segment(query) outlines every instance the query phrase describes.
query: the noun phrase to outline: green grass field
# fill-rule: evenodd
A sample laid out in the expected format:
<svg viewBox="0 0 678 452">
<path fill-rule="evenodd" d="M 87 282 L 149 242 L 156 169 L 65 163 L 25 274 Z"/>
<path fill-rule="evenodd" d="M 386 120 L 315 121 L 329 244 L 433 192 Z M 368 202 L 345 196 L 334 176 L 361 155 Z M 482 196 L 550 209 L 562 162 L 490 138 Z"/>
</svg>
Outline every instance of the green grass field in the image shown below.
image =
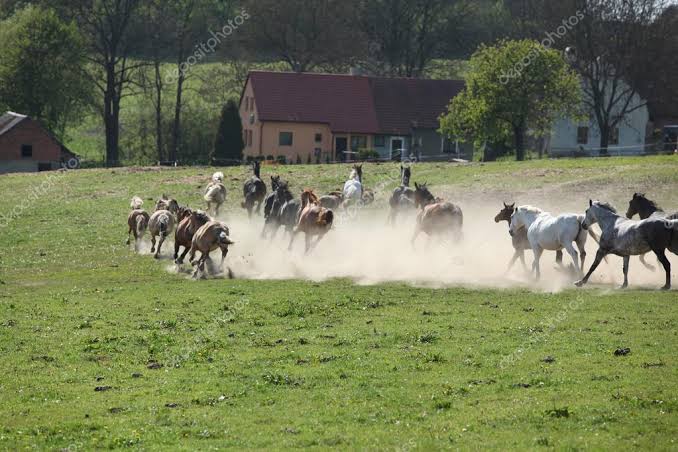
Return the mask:
<svg viewBox="0 0 678 452">
<path fill-rule="evenodd" d="M 136 193 L 150 200 L 164 192 L 199 207 L 202 188 L 214 168 L 123 168 L 73 171 L 62 174 L 0 175 L 0 449 L 31 449 L 90 450 L 96 448 L 187 449 L 236 448 L 312 448 L 424 450 L 441 449 L 633 449 L 678 450 L 678 291 L 619 290 L 606 285 L 551 293 L 541 290 L 472 287 L 422 288 L 400 283 L 361 286 L 343 278 L 326 281 L 194 280 L 167 271 L 168 262 L 133 253 L 124 243 L 129 198 Z M 416 165 L 413 179 L 465 200 L 508 197 L 533 202 L 556 197 L 571 209 L 590 197 L 610 200 L 623 210 L 633 191 L 645 191 L 664 206 L 678 208 L 678 158 L 664 157 L 511 162 L 460 166 L 441 163 Z M 262 169 L 285 175 L 297 189 L 307 185 L 324 191 L 340 186 L 347 173 L 347 166 L 295 166 Z M 395 185 L 396 164 L 365 165 L 366 184 L 386 192 Z M 245 168 L 224 169 L 229 192 L 227 215 L 237 214 Z M 629 355 L 615 356 L 616 349 L 629 347 Z M 377 209 L 385 200 L 378 195 Z"/>
</svg>

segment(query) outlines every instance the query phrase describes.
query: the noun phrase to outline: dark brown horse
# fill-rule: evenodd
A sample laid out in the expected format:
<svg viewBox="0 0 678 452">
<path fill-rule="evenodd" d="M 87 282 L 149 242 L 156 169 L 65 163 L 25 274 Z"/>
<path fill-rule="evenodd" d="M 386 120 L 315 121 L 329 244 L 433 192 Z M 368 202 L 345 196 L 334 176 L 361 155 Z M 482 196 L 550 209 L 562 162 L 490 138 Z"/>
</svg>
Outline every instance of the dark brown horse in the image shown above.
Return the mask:
<svg viewBox="0 0 678 452">
<path fill-rule="evenodd" d="M 653 201 L 648 199 L 643 193 L 634 193 L 633 197 L 629 202 L 629 206 L 626 215 L 627 218 L 631 219 L 634 215 L 638 214 L 641 220 L 649 218 L 664 218 L 668 220 L 674 220 L 678 219 L 678 212 L 669 215 Z M 668 249 L 675 254 L 678 254 L 678 235 L 676 235 L 671 245 Z M 642 264 L 654 271 L 654 266 L 647 264 L 644 259 L 644 255 L 639 256 Z"/>
<path fill-rule="evenodd" d="M 308 253 L 311 248 L 316 246 L 321 239 L 331 228 L 333 221 L 333 211 L 320 206 L 318 197 L 309 189 L 305 189 L 301 195 L 301 210 L 297 224 L 292 234 L 288 249 L 292 249 L 293 242 L 297 233 L 301 232 L 305 233 L 305 252 Z M 317 236 L 317 240 L 312 245 L 311 240 L 313 236 Z"/>
<path fill-rule="evenodd" d="M 260 162 L 256 160 L 253 164 L 253 176 L 251 177 L 244 183 L 243 190 L 244 201 L 241 203 L 241 207 L 245 208 L 248 213 L 248 217 L 251 218 L 255 203 L 256 205 L 256 213 L 260 212 L 261 205 L 264 200 L 267 191 L 265 183 L 260 179 Z"/>
<path fill-rule="evenodd" d="M 506 272 L 510 271 L 517 259 L 519 258 L 525 271 L 528 271 L 525 261 L 524 254 L 525 250 L 531 250 L 531 246 L 527 236 L 527 229 L 525 228 L 518 229 L 511 237 L 514 250 L 514 254 L 510 261 Z M 510 226 L 511 217 L 515 210 L 515 203 L 510 205 L 503 203 L 504 207 L 494 218 L 495 224 L 505 220 Z M 563 253 L 562 250 L 556 250 L 556 263 L 562 266 Z"/>
<path fill-rule="evenodd" d="M 429 236 L 440 235 L 451 235 L 454 241 L 458 241 L 462 238 L 463 216 L 462 210 L 454 204 L 433 196 L 427 187 L 425 183 L 420 185 L 415 182 L 415 203 L 417 207 L 421 209 L 417 217 L 417 224 L 411 242 L 413 244 L 420 233 L 423 232 Z"/>
</svg>

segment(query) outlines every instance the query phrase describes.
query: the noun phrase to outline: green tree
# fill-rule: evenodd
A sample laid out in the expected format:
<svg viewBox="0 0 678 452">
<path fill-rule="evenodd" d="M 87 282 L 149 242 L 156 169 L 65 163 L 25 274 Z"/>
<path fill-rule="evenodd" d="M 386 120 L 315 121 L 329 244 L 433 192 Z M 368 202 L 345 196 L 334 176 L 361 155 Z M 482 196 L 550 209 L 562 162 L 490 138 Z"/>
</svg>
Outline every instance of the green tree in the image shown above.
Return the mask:
<svg viewBox="0 0 678 452">
<path fill-rule="evenodd" d="M 243 156 L 242 152 L 244 148 L 242 124 L 238 106 L 234 100 L 229 100 L 222 109 L 221 116 L 212 152 L 210 158 L 212 162 L 221 160 L 238 161 L 242 160 Z"/>
<path fill-rule="evenodd" d="M 550 132 L 556 119 L 560 117 L 581 117 L 581 85 L 576 73 L 569 67 L 560 53 L 531 40 L 514 41 L 502 41 L 494 46 L 482 46 L 475 52 L 470 61 L 465 90 L 456 96 L 448 106 L 448 114 L 441 116 L 441 133 L 451 136 L 470 138 L 479 146 L 485 142 L 501 142 L 509 139 L 513 141 L 517 160 L 525 160 L 525 139 L 528 132 L 535 136 L 541 136 Z"/>
<path fill-rule="evenodd" d="M 85 60 L 85 47 L 76 25 L 63 22 L 52 10 L 28 5 L 0 24 L 0 106 L 28 115 L 41 121 L 57 136 L 63 137 L 67 126 L 77 121 L 90 102 L 93 88 L 82 68 Z"/>
</svg>

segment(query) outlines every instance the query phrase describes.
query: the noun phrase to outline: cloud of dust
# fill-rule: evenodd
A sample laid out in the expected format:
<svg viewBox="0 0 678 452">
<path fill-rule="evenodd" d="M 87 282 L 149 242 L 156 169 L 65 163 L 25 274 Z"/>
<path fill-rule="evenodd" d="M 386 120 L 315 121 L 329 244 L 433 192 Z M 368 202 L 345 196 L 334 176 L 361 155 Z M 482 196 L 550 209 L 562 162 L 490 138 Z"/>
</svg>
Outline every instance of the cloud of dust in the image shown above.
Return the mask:
<svg viewBox="0 0 678 452">
<path fill-rule="evenodd" d="M 519 259 L 510 271 L 506 272 L 513 250 L 506 222 L 494 223 L 494 217 L 502 206 L 501 201 L 481 202 L 475 200 L 471 203 L 459 203 L 464 213 L 464 239 L 458 243 L 420 234 L 413 247 L 410 242 L 414 230 L 416 215 L 414 210 L 401 212 L 395 227 L 387 224 L 388 209 L 359 209 L 354 216 L 338 213 L 334 227 L 308 255 L 304 255 L 304 233 L 297 234 L 292 251 L 288 251 L 289 237 L 281 227 L 274 239 L 262 239 L 263 218 L 259 216 L 250 220 L 241 215 L 222 218 L 230 227 L 231 238 L 237 243 L 230 248 L 225 265 L 229 267 L 237 279 L 300 279 L 318 281 L 334 278 L 348 278 L 359 284 L 373 284 L 387 282 L 403 282 L 418 286 L 435 287 L 463 286 L 501 288 L 522 287 L 551 292 L 574 287 L 575 275 L 561 269 L 555 264 L 555 251 L 545 251 L 541 260 L 542 277 L 539 283 L 524 270 Z M 657 288 L 664 283 L 663 269 L 653 272 L 646 270 L 636 257 L 631 260 L 629 276 L 631 288 Z M 590 284 L 601 284 L 613 287 L 622 282 L 622 259 L 615 256 L 608 256 L 608 263 L 603 262 L 591 278 Z M 584 269 L 588 271 L 598 245 L 589 237 L 586 248 L 588 253 Z M 525 254 L 526 265 L 530 269 L 533 259 L 532 252 L 528 250 Z M 678 262 L 675 255 L 670 255 L 673 269 L 678 269 Z M 573 262 L 565 251 L 563 261 L 567 267 Z M 650 254 L 646 260 L 657 267 L 656 258 Z M 219 252 L 214 252 L 214 259 L 219 259 Z"/>
</svg>

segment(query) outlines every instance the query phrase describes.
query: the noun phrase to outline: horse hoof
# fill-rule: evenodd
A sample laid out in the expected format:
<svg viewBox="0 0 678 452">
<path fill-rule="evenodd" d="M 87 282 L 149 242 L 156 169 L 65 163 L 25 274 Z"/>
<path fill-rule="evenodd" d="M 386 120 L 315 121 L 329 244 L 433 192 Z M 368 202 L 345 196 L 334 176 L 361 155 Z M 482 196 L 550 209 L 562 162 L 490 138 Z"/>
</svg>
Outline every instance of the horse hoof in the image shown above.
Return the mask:
<svg viewBox="0 0 678 452">
<path fill-rule="evenodd" d="M 154 258 L 157 259 L 159 259 L 159 255 L 157 252 L 155 255 L 154 253 Z"/>
<path fill-rule="evenodd" d="M 586 283 L 582 280 L 579 280 L 574 283 L 576 287 L 581 287 Z"/>
<path fill-rule="evenodd" d="M 660 290 L 665 291 L 667 291 L 671 289 L 671 286 L 669 285 L 664 285 L 664 286 L 660 288 Z"/>
<path fill-rule="evenodd" d="M 628 288 L 628 285 L 627 284 L 623 284 L 617 288 L 620 290 L 623 290 Z"/>
</svg>

